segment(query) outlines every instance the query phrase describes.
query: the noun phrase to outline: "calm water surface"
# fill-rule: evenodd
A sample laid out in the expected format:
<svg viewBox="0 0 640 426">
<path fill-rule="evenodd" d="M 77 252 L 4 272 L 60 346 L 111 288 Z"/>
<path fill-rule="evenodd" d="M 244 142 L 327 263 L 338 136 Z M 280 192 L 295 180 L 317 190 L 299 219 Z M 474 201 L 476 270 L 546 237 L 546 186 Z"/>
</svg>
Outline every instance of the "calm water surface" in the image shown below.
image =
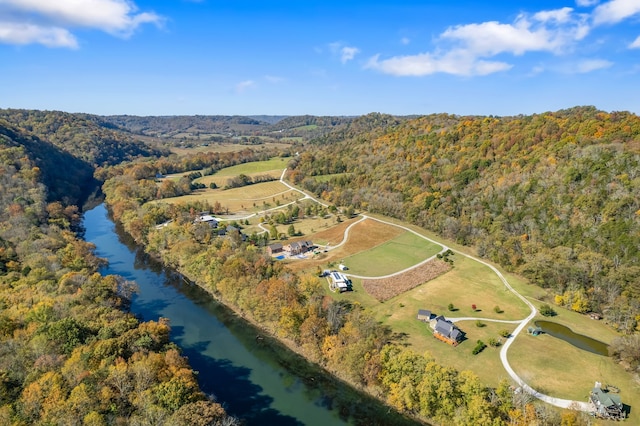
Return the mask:
<svg viewBox="0 0 640 426">
<path fill-rule="evenodd" d="M 563 325 L 549 321 L 540 320 L 535 322 L 535 325 L 541 328 L 543 332 L 567 342 L 580 349 L 585 350 L 598 355 L 608 356 L 608 345 L 602 342 L 574 332 L 569 328 Z"/>
<path fill-rule="evenodd" d="M 252 425 L 286 425 L 395 424 L 413 424 L 408 420 L 388 411 L 379 404 L 338 384 L 299 359 L 292 363 L 289 355 L 286 359 L 276 354 L 271 344 L 256 340 L 257 331 L 216 302 L 200 288 L 185 281 L 177 274 L 165 269 L 138 249 L 111 221 L 103 204 L 84 214 L 85 240 L 96 244 L 98 256 L 108 259 L 110 265 L 102 270 L 102 274 L 118 274 L 137 283 L 139 290 L 132 300 L 131 311 L 145 320 L 156 320 L 160 317 L 169 318 L 172 329 L 171 339 L 182 348 L 193 368 L 199 372 L 198 380 L 204 392 L 213 395 L 224 404 L 228 412 Z M 284 367 L 284 363 L 295 364 L 295 376 Z"/>
</svg>

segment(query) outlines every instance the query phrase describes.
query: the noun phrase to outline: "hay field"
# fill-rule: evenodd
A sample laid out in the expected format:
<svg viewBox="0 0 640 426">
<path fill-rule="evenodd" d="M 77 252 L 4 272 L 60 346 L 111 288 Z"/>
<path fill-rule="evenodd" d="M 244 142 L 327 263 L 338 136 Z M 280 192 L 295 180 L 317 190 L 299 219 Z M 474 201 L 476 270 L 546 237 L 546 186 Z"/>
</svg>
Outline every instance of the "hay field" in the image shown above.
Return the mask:
<svg viewBox="0 0 640 426">
<path fill-rule="evenodd" d="M 229 214 L 254 213 L 298 200 L 305 196 L 299 192 L 294 191 L 289 188 L 278 181 L 271 181 L 228 190 L 216 189 L 204 189 L 195 191 L 191 194 L 178 197 L 166 198 L 159 201 L 173 204 L 186 203 L 193 201 L 205 201 L 213 206 L 217 201 L 224 209 L 228 209 Z"/>
</svg>

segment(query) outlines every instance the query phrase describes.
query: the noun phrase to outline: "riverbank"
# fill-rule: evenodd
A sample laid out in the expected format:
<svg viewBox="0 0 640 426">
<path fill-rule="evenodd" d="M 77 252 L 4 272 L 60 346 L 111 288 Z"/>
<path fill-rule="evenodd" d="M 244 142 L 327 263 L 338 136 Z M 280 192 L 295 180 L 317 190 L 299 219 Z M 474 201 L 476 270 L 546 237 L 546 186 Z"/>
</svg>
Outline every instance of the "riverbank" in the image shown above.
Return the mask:
<svg viewBox="0 0 640 426">
<path fill-rule="evenodd" d="M 176 342 L 201 373 L 199 379 L 204 390 L 215 394 L 222 402 L 226 402 L 224 398 L 251 400 L 261 399 L 255 394 L 254 386 L 244 383 L 239 386 L 247 390 L 229 394 L 211 382 L 220 380 L 208 372 L 216 369 L 220 362 L 215 358 L 222 356 L 231 360 L 235 357 L 243 358 L 236 363 L 249 366 L 246 374 L 267 375 L 272 373 L 259 373 L 257 362 L 247 361 L 247 357 L 260 356 L 259 365 L 266 363 L 276 364 L 288 372 L 287 387 L 308 389 L 303 392 L 313 399 L 313 405 L 319 405 L 332 412 L 343 421 L 354 424 L 414 425 L 421 422 L 401 415 L 367 393 L 332 375 L 326 370 L 300 355 L 295 349 L 294 342 L 279 340 L 273 331 L 261 326 L 247 313 L 224 304 L 220 297 L 181 271 L 173 273 L 172 285 L 205 308 L 196 315 L 191 307 L 188 313 L 179 314 L 191 316 L 189 324 L 185 326 L 184 319 L 170 318 Z M 142 250 L 124 230 L 120 223 L 115 223 L 114 228 L 121 239 L 125 240 L 131 250 L 137 250 L 135 263 L 139 269 L 147 265 L 159 272 L 164 266 Z M 239 339 L 241 346 L 233 350 L 217 348 L 219 337 L 211 337 L 211 342 L 204 346 L 203 333 L 208 333 L 210 328 L 215 328 L 210 321 L 222 321 L 225 328 L 235 336 L 232 342 L 227 342 L 224 346 L 236 346 Z M 165 316 L 170 308 L 163 305 L 172 303 L 176 296 L 170 294 L 168 302 L 153 299 L 143 303 L 144 315 L 158 315 Z M 154 283 L 146 284 L 143 291 L 157 293 L 165 290 L 166 285 L 158 289 L 158 278 L 153 278 Z M 292 397 L 287 390 L 276 390 L 283 399 Z M 162 307 L 161 312 L 146 312 L 147 307 Z M 218 352 L 207 354 L 200 352 L 205 347 Z M 259 386 L 265 389 L 274 384 L 261 382 Z M 190 343 L 190 334 L 198 334 L 194 338 L 198 343 Z M 229 402 L 230 408 L 245 402 Z M 120 256 L 114 260 L 118 265 L 124 262 Z M 238 410 L 256 411 L 242 406 Z M 235 380 L 225 373 L 225 380 Z M 215 318 L 207 317 L 214 311 Z M 290 407 L 281 409 L 286 412 Z M 233 415 L 240 414 L 232 410 Z M 293 405 L 299 405 L 304 403 L 298 402 Z M 249 393 L 241 396 L 241 392 Z"/>
</svg>

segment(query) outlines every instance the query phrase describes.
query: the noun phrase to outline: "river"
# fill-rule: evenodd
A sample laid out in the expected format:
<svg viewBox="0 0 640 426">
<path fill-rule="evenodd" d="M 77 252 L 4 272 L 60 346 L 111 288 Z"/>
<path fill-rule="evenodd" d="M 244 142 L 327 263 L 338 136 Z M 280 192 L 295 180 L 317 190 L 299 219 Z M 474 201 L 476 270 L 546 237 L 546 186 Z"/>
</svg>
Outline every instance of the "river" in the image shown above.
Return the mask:
<svg viewBox="0 0 640 426">
<path fill-rule="evenodd" d="M 409 425 L 415 423 L 392 412 L 374 400 L 329 377 L 310 364 L 266 338 L 256 339 L 260 332 L 236 316 L 197 286 L 187 282 L 178 274 L 166 269 L 143 252 L 109 218 L 106 207 L 102 204 L 84 213 L 85 240 L 96 244 L 96 255 L 108 259 L 109 265 L 100 272 L 104 274 L 117 274 L 137 283 L 138 291 L 132 299 L 131 311 L 144 320 L 157 320 L 161 317 L 169 318 L 171 326 L 171 339 L 181 348 L 194 370 L 198 371 L 198 380 L 203 391 L 214 396 L 230 413 L 250 425 L 338 425 L 345 424 L 390 425 Z"/>
</svg>

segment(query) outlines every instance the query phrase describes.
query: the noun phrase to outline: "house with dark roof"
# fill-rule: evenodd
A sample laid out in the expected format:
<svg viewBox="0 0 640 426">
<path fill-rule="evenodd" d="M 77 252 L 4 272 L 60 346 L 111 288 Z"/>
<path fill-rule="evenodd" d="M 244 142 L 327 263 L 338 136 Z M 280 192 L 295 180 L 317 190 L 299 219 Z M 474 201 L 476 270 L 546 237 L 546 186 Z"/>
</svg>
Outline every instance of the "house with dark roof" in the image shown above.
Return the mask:
<svg viewBox="0 0 640 426">
<path fill-rule="evenodd" d="M 299 241 L 297 242 L 293 242 L 284 246 L 284 250 L 288 252 L 292 256 L 304 253 L 311 249 L 313 247 L 313 243 L 310 241 Z"/>
<path fill-rule="evenodd" d="M 271 256 L 278 254 L 283 252 L 283 245 L 280 243 L 276 243 L 269 245 L 266 247 L 267 253 Z"/>
<path fill-rule="evenodd" d="M 428 322 L 430 321 L 432 314 L 430 310 L 419 309 L 418 312 L 417 319 L 421 321 Z"/>
<path fill-rule="evenodd" d="M 214 217 L 208 214 L 201 214 L 194 220 L 194 224 L 201 223 L 205 223 L 209 225 L 210 227 L 215 228 L 218 226 L 218 220 Z"/>
<path fill-rule="evenodd" d="M 297 242 L 293 242 L 289 244 L 287 244 L 284 248 L 284 250 L 288 252 L 291 255 L 296 255 L 302 253 L 302 246 Z"/>
<path fill-rule="evenodd" d="M 456 346 L 463 338 L 465 334 L 450 321 L 445 319 L 442 317 L 438 317 L 435 322 L 435 326 L 433 326 L 434 332 L 434 337 L 454 346 Z"/>
</svg>

